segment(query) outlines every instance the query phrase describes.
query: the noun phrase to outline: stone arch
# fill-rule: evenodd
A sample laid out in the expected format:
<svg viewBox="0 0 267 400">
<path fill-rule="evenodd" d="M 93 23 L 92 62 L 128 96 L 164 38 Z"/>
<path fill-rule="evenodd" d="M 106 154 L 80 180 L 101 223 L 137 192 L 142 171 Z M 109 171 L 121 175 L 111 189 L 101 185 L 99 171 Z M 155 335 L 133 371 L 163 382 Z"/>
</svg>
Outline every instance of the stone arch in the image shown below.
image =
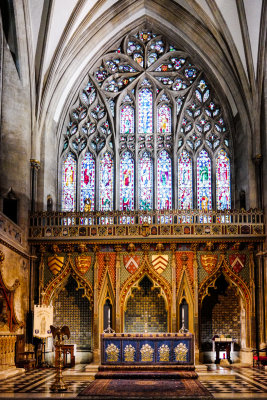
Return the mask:
<svg viewBox="0 0 267 400">
<path fill-rule="evenodd" d="M 114 329 L 116 321 L 116 315 L 115 310 L 116 302 L 114 290 L 110 276 L 109 272 L 110 271 L 106 270 L 105 275 L 102 282 L 99 295 L 98 306 L 99 331 L 102 332 L 104 329 L 104 306 L 107 299 L 109 299 L 110 303 L 112 307 L 112 314 L 111 327 Z"/>
<path fill-rule="evenodd" d="M 132 294 L 132 291 L 134 288 L 138 288 L 139 284 L 145 276 L 152 282 L 153 288 L 159 288 L 159 295 L 163 297 L 164 299 L 167 312 L 167 321 L 168 331 L 172 330 L 171 329 L 171 292 L 169 284 L 166 279 L 162 277 L 157 273 L 154 270 L 150 263 L 147 255 L 145 255 L 143 261 L 140 266 L 138 270 L 125 282 L 121 290 L 120 299 L 121 322 L 121 326 L 124 327 L 124 314 L 126 305 L 129 298 Z"/>
</svg>

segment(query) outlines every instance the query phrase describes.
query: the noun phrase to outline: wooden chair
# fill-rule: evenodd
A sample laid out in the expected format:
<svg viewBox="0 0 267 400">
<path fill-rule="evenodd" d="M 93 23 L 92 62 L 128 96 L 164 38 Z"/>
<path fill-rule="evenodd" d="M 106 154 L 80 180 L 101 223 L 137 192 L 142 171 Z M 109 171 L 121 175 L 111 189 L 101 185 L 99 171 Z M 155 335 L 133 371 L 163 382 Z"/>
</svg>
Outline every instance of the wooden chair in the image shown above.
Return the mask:
<svg viewBox="0 0 267 400">
<path fill-rule="evenodd" d="M 257 366 L 258 367 L 262 366 L 267 365 L 267 347 L 259 350 L 252 350 L 253 354 L 253 367 Z M 264 353 L 266 354 L 263 354 Z"/>
</svg>

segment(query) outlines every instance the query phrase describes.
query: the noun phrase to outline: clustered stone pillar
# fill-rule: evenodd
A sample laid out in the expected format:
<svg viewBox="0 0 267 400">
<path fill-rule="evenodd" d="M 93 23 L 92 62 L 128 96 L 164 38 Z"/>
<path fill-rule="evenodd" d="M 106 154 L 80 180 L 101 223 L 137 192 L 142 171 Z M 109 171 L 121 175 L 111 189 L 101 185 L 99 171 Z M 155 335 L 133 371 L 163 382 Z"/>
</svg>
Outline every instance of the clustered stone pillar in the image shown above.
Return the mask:
<svg viewBox="0 0 267 400">
<path fill-rule="evenodd" d="M 36 207 L 37 195 L 37 182 L 38 172 L 40 168 L 40 163 L 38 160 L 32 159 L 30 160 L 31 170 L 31 212 L 34 212 Z"/>
</svg>

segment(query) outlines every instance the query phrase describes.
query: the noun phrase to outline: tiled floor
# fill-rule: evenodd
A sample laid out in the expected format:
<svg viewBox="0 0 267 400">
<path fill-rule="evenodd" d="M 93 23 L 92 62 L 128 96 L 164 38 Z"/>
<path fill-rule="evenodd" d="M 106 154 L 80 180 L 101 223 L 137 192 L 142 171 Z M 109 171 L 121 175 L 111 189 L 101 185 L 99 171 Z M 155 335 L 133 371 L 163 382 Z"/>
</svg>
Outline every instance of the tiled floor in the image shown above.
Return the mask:
<svg viewBox="0 0 267 400">
<path fill-rule="evenodd" d="M 15 377 L 0 381 L 0 399 L 20 398 L 27 399 L 42 398 L 73 399 L 86 387 L 90 384 L 91 376 L 79 367 L 73 370 L 64 371 L 64 379 L 68 386 L 68 390 L 61 393 L 53 393 L 50 389 L 55 377 L 55 373 L 54 369 L 37 370 Z M 267 371 L 258 369 L 233 366 L 230 371 L 228 368 L 212 368 L 205 377 L 201 378 L 201 373 L 199 379 L 215 398 L 222 399 L 267 399 Z"/>
</svg>

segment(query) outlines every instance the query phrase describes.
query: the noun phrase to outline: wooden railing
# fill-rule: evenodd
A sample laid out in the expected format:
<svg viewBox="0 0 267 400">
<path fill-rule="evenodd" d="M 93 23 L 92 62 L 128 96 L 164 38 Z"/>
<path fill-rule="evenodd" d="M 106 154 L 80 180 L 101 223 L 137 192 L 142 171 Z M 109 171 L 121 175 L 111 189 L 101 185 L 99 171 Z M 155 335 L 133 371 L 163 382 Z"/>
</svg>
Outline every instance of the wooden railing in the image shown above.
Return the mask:
<svg viewBox="0 0 267 400">
<path fill-rule="evenodd" d="M 214 211 L 207 212 L 199 210 L 177 210 L 151 211 L 147 212 L 141 211 L 128 211 L 92 212 L 88 213 L 78 212 L 38 212 L 30 215 L 30 228 L 29 235 L 30 239 L 68 238 L 83 237 L 94 238 L 115 237 L 117 238 L 126 236 L 136 238 L 139 236 L 165 237 L 190 236 L 223 236 L 227 235 L 234 236 L 264 236 L 264 213 L 260 210 L 252 209 L 247 211 L 240 210 Z"/>
</svg>

